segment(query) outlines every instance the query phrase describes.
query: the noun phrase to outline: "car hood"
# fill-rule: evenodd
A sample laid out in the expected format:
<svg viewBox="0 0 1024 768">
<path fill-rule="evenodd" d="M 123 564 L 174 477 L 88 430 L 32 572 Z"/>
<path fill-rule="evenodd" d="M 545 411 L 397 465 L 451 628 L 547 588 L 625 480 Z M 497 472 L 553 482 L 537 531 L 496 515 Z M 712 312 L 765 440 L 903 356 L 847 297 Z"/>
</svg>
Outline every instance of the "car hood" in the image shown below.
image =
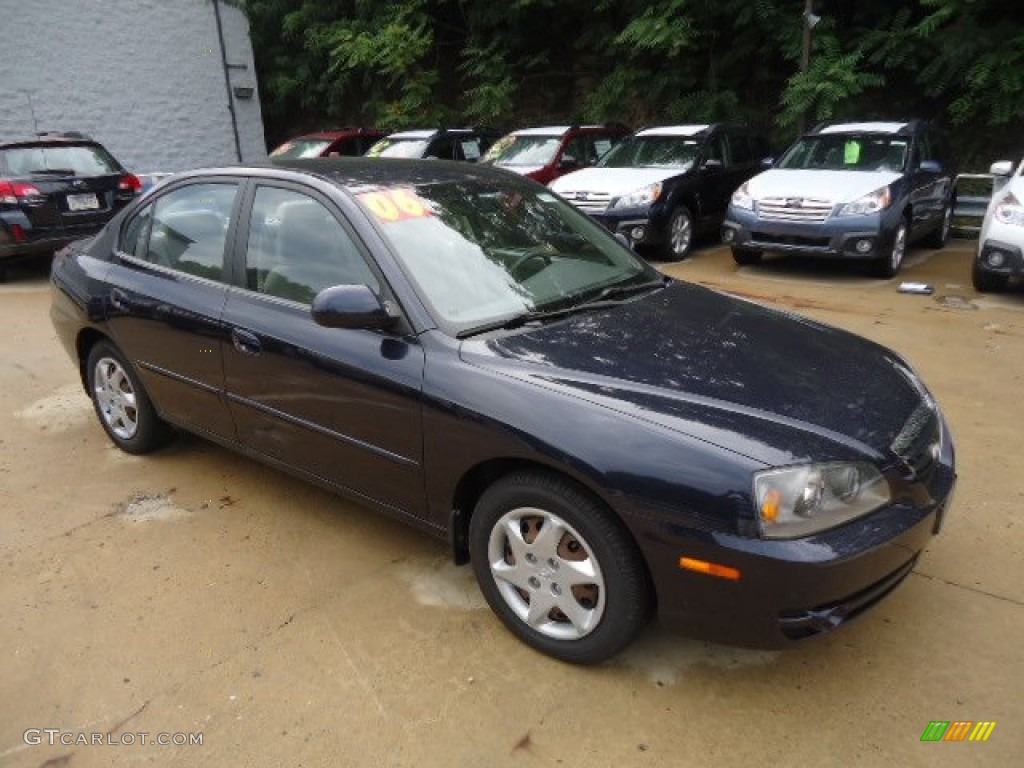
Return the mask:
<svg viewBox="0 0 1024 768">
<path fill-rule="evenodd" d="M 896 354 L 862 337 L 687 283 L 674 282 L 664 289 L 610 309 L 573 315 L 560 322 L 512 335 L 464 342 L 461 355 L 467 362 L 553 389 L 721 444 L 724 433 L 732 435 L 730 448 L 767 463 L 783 461 L 824 442 L 884 456 L 916 407 L 928 396 L 914 374 Z M 744 435 L 744 443 L 737 448 L 735 434 Z"/>
<path fill-rule="evenodd" d="M 756 175 L 748 183 L 748 193 L 757 200 L 767 197 L 794 197 L 827 200 L 834 203 L 849 202 L 891 183 L 900 178 L 900 174 L 891 172 L 863 171 L 803 170 L 772 169 Z"/>
<path fill-rule="evenodd" d="M 616 196 L 628 193 L 653 183 L 684 174 L 689 170 L 689 166 L 671 168 L 593 168 L 583 169 L 566 175 L 556 180 L 549 185 L 552 190 L 560 194 L 574 193 L 579 191 L 605 193 Z"/>
</svg>

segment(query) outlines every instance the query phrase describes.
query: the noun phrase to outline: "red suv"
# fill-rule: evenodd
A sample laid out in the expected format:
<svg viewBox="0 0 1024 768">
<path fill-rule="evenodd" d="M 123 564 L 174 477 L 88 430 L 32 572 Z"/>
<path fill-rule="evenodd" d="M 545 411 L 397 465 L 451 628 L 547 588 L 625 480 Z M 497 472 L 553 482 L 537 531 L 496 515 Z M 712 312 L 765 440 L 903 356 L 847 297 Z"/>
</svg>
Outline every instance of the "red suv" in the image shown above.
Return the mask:
<svg viewBox="0 0 1024 768">
<path fill-rule="evenodd" d="M 126 171 L 101 144 L 80 133 L 43 133 L 32 139 L 0 140 L 0 280 L 4 277 L 5 265 L 22 257 L 50 254 L 74 240 L 93 235 L 125 205 L 141 192 L 142 185 L 138 177 Z"/>
<path fill-rule="evenodd" d="M 513 132 L 499 139 L 486 154 L 483 161 L 518 173 L 545 184 L 569 172 L 594 165 L 615 143 L 631 134 L 630 128 L 620 124 L 610 123 L 602 125 L 548 127 L 528 128 Z"/>
<path fill-rule="evenodd" d="M 346 128 L 342 129 L 322 131 L 293 138 L 274 149 L 269 155 L 273 157 L 307 158 L 312 157 L 361 156 L 377 141 L 388 134 L 383 130 L 363 128 Z"/>
</svg>

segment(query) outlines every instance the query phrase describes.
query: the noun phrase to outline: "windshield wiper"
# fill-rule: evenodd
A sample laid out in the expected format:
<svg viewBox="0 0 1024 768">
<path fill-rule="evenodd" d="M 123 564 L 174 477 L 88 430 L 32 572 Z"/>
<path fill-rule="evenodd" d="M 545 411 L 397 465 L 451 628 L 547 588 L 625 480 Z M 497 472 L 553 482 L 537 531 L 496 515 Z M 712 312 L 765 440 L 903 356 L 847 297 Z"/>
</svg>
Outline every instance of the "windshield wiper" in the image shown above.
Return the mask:
<svg viewBox="0 0 1024 768">
<path fill-rule="evenodd" d="M 491 331 L 498 330 L 510 330 L 521 327 L 530 323 L 537 323 L 567 316 L 575 313 L 611 307 L 619 305 L 620 301 L 616 300 L 594 300 L 557 309 L 545 310 L 531 310 L 495 320 L 462 330 L 456 334 L 456 338 L 463 339 Z"/>
<path fill-rule="evenodd" d="M 621 284 L 606 287 L 602 289 L 591 298 L 573 306 L 577 308 L 589 306 L 593 302 L 600 302 L 611 299 L 622 299 L 635 294 L 657 289 L 664 288 L 670 280 L 666 275 L 657 279 L 635 284 Z"/>
</svg>

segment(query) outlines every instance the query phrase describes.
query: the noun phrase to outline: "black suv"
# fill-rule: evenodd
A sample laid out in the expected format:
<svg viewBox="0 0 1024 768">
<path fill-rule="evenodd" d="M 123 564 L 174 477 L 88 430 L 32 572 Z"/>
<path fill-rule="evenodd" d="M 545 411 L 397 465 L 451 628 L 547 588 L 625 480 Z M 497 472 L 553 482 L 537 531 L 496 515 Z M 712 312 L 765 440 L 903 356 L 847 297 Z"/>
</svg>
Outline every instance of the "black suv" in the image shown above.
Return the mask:
<svg viewBox="0 0 1024 768">
<path fill-rule="evenodd" d="M 0 140 L 0 278 L 6 264 L 20 257 L 52 253 L 73 240 L 94 234 L 119 210 L 141 192 L 141 181 L 121 166 L 102 145 L 79 133 L 47 134 L 24 140 Z"/>
<path fill-rule="evenodd" d="M 494 132 L 471 128 L 443 129 L 411 130 L 391 134 L 377 142 L 367 151 L 366 156 L 373 157 L 418 158 L 430 158 L 474 162 L 480 159 L 498 137 Z"/>
<path fill-rule="evenodd" d="M 926 237 L 929 246 L 941 248 L 948 238 L 955 204 L 956 171 L 942 133 L 934 126 L 924 121 L 822 124 L 796 141 L 773 167 L 751 179 L 734 193 L 722 232 L 724 242 L 730 245 L 737 264 L 752 264 L 759 261 L 764 251 L 864 261 L 874 275 L 888 278 L 900 271 L 909 242 Z"/>
<path fill-rule="evenodd" d="M 763 167 L 770 148 L 765 138 L 747 129 L 721 124 L 658 127 L 643 129 L 617 144 L 604 155 L 595 167 L 568 174 L 550 183 L 550 188 L 612 230 L 624 234 L 632 243 L 661 246 L 667 258 L 680 259 L 687 257 L 697 231 L 717 229 L 721 223 L 733 191 Z"/>
</svg>

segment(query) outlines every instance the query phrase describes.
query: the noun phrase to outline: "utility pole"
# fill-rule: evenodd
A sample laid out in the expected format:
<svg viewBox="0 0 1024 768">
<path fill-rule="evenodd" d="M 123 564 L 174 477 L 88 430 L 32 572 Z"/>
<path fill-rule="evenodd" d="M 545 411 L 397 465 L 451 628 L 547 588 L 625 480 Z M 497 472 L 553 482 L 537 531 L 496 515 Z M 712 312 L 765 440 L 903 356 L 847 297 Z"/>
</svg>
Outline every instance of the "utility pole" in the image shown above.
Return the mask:
<svg viewBox="0 0 1024 768">
<path fill-rule="evenodd" d="M 805 0 L 805 7 L 801 18 L 802 22 L 802 47 L 799 67 L 799 71 L 802 75 L 807 72 L 809 67 L 810 51 L 812 38 L 812 30 L 817 21 L 813 13 L 813 0 Z M 806 112 L 802 112 L 797 125 L 798 137 L 804 133 L 806 129 Z"/>
</svg>

